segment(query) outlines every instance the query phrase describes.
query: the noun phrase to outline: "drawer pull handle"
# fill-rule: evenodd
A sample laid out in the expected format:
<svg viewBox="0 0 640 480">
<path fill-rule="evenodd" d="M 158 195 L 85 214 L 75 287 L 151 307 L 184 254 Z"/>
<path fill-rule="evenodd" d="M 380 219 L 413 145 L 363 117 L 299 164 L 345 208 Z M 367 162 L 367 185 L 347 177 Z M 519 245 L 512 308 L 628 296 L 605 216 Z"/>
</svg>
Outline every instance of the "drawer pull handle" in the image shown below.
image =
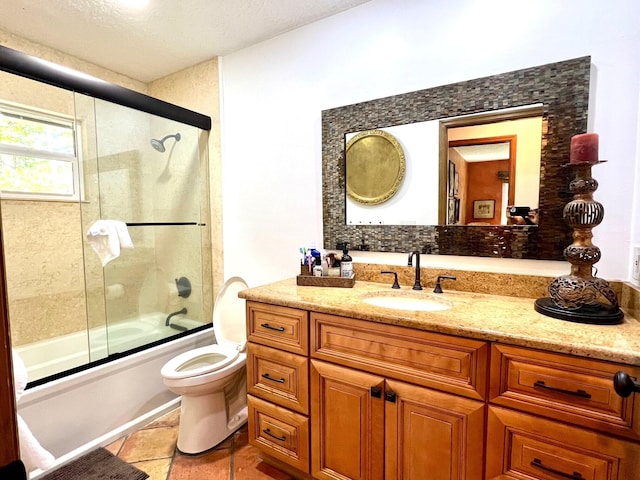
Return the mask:
<svg viewBox="0 0 640 480">
<path fill-rule="evenodd" d="M 387 391 L 386 393 L 385 391 L 385 400 L 391 403 L 395 403 L 396 401 L 396 397 L 397 397 L 396 393 L 391 391 Z"/>
<path fill-rule="evenodd" d="M 373 386 L 371 387 L 370 388 L 370 393 L 373 398 L 381 398 L 382 391 L 381 387 Z"/>
<path fill-rule="evenodd" d="M 282 327 L 274 327 L 272 326 L 267 323 L 264 323 L 260 325 L 264 328 L 281 332 L 284 332 L 286 328 Z"/>
<path fill-rule="evenodd" d="M 286 436 L 282 435 L 283 436 L 277 436 L 272 433 L 271 432 L 269 428 L 265 428 L 267 429 L 263 429 L 263 433 L 277 440 L 282 441 L 286 441 Z"/>
<path fill-rule="evenodd" d="M 278 379 L 271 377 L 270 376 L 268 373 L 263 373 L 265 374 L 260 375 L 264 378 L 271 381 L 279 383 L 285 383 L 285 379 L 283 378 Z"/>
<path fill-rule="evenodd" d="M 579 389 L 575 391 L 567 390 L 559 388 L 546 385 L 543 381 L 537 381 L 534 383 L 534 387 L 544 388 L 545 389 L 565 394 L 576 396 L 583 398 L 590 399 L 592 395 L 583 390 Z"/>
<path fill-rule="evenodd" d="M 572 480 L 586 480 L 579 472 L 574 472 L 570 474 L 554 469 L 543 464 L 541 460 L 537 458 L 533 458 L 535 459 L 529 463 L 533 466 L 562 477 Z"/>
</svg>

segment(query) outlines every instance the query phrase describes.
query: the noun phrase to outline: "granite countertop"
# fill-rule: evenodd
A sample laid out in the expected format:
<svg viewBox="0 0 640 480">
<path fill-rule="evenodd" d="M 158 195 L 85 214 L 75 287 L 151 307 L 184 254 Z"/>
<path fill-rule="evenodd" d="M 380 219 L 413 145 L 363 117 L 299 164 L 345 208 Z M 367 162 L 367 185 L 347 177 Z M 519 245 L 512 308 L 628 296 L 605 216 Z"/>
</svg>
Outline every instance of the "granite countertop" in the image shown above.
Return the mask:
<svg viewBox="0 0 640 480">
<path fill-rule="evenodd" d="M 248 300 L 383 323 L 429 331 L 552 351 L 640 366 L 640 322 L 626 313 L 623 323 L 616 325 L 594 325 L 571 322 L 548 317 L 534 311 L 534 298 L 522 298 L 447 290 L 441 295 L 434 295 L 429 288 L 417 293 L 405 285 L 399 290 L 393 290 L 386 284 L 356 281 L 353 288 L 298 286 L 294 278 L 240 291 L 239 296 Z M 451 308 L 443 311 L 416 311 L 392 309 L 370 305 L 361 300 L 365 297 L 380 292 L 392 295 L 424 295 L 445 302 L 451 302 Z"/>
</svg>

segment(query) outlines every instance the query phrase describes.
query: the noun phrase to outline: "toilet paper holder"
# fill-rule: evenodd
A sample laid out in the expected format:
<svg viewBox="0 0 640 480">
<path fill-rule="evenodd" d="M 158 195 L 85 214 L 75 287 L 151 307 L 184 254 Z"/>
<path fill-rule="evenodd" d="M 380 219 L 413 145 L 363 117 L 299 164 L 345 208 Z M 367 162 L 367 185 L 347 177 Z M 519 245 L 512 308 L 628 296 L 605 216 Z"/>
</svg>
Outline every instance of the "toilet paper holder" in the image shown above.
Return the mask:
<svg viewBox="0 0 640 480">
<path fill-rule="evenodd" d="M 187 298 L 191 295 L 192 288 L 190 280 L 186 277 L 183 276 L 175 280 L 178 293 L 178 296 L 185 298 Z"/>
</svg>

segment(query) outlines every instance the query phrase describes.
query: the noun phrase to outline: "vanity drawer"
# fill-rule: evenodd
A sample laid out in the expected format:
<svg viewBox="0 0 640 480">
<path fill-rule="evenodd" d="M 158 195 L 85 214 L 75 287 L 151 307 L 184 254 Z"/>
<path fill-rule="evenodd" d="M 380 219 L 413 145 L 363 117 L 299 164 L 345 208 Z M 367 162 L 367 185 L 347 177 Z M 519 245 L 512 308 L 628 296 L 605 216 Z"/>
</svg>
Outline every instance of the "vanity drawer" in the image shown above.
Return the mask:
<svg viewBox="0 0 640 480">
<path fill-rule="evenodd" d="M 247 301 L 246 303 L 248 340 L 301 355 L 308 355 L 308 311 Z"/>
<path fill-rule="evenodd" d="M 599 433 L 496 407 L 490 407 L 488 416 L 486 480 L 523 479 L 538 479 L 543 480 L 560 479 L 587 480 L 640 480 L 640 475 L 637 460 L 640 455 L 640 445 L 627 440 L 618 439 Z"/>
<path fill-rule="evenodd" d="M 486 378 L 488 370 L 489 343 L 481 341 L 456 337 L 391 325 L 311 312 L 311 357 L 419 385 L 430 387 L 470 398 L 484 400 L 486 396 Z"/>
<path fill-rule="evenodd" d="M 276 459 L 288 464 L 305 473 L 309 473 L 310 469 L 309 464 L 309 418 L 277 406 L 248 394 L 248 405 L 249 425 L 248 430 L 250 443 Z"/>
<path fill-rule="evenodd" d="M 249 343 L 247 360 L 248 392 L 264 399 L 304 414 L 308 414 L 309 368 L 307 358 L 290 353 L 253 343 Z"/>
<path fill-rule="evenodd" d="M 622 370 L 636 377 L 640 374 L 640 369 L 602 361 L 517 347 L 494 344 L 492 352 L 490 392 L 490 402 L 497 404 L 603 431 L 636 439 L 640 438 L 640 395 L 633 395 L 627 398 L 623 398 L 616 394 L 613 387 L 613 379 L 615 372 Z"/>
</svg>

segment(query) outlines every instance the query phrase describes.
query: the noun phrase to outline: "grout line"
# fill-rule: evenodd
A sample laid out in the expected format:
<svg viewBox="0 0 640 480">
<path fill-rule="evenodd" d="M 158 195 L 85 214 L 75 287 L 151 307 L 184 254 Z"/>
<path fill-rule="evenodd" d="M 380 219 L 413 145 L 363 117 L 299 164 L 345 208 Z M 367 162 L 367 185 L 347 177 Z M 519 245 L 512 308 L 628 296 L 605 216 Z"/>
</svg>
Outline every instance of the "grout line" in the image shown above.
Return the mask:
<svg viewBox="0 0 640 480">
<path fill-rule="evenodd" d="M 171 475 L 174 463 L 178 450 L 177 445 L 177 441 L 174 446 L 173 453 L 170 458 L 169 468 L 168 468 L 165 480 L 169 480 L 169 479 Z M 177 428 L 177 427 L 178 426 L 174 427 Z"/>
<path fill-rule="evenodd" d="M 120 457 L 119 456 L 123 449 L 129 437 L 129 435 L 125 435 L 116 453 L 115 454 L 116 457 Z"/>
</svg>

